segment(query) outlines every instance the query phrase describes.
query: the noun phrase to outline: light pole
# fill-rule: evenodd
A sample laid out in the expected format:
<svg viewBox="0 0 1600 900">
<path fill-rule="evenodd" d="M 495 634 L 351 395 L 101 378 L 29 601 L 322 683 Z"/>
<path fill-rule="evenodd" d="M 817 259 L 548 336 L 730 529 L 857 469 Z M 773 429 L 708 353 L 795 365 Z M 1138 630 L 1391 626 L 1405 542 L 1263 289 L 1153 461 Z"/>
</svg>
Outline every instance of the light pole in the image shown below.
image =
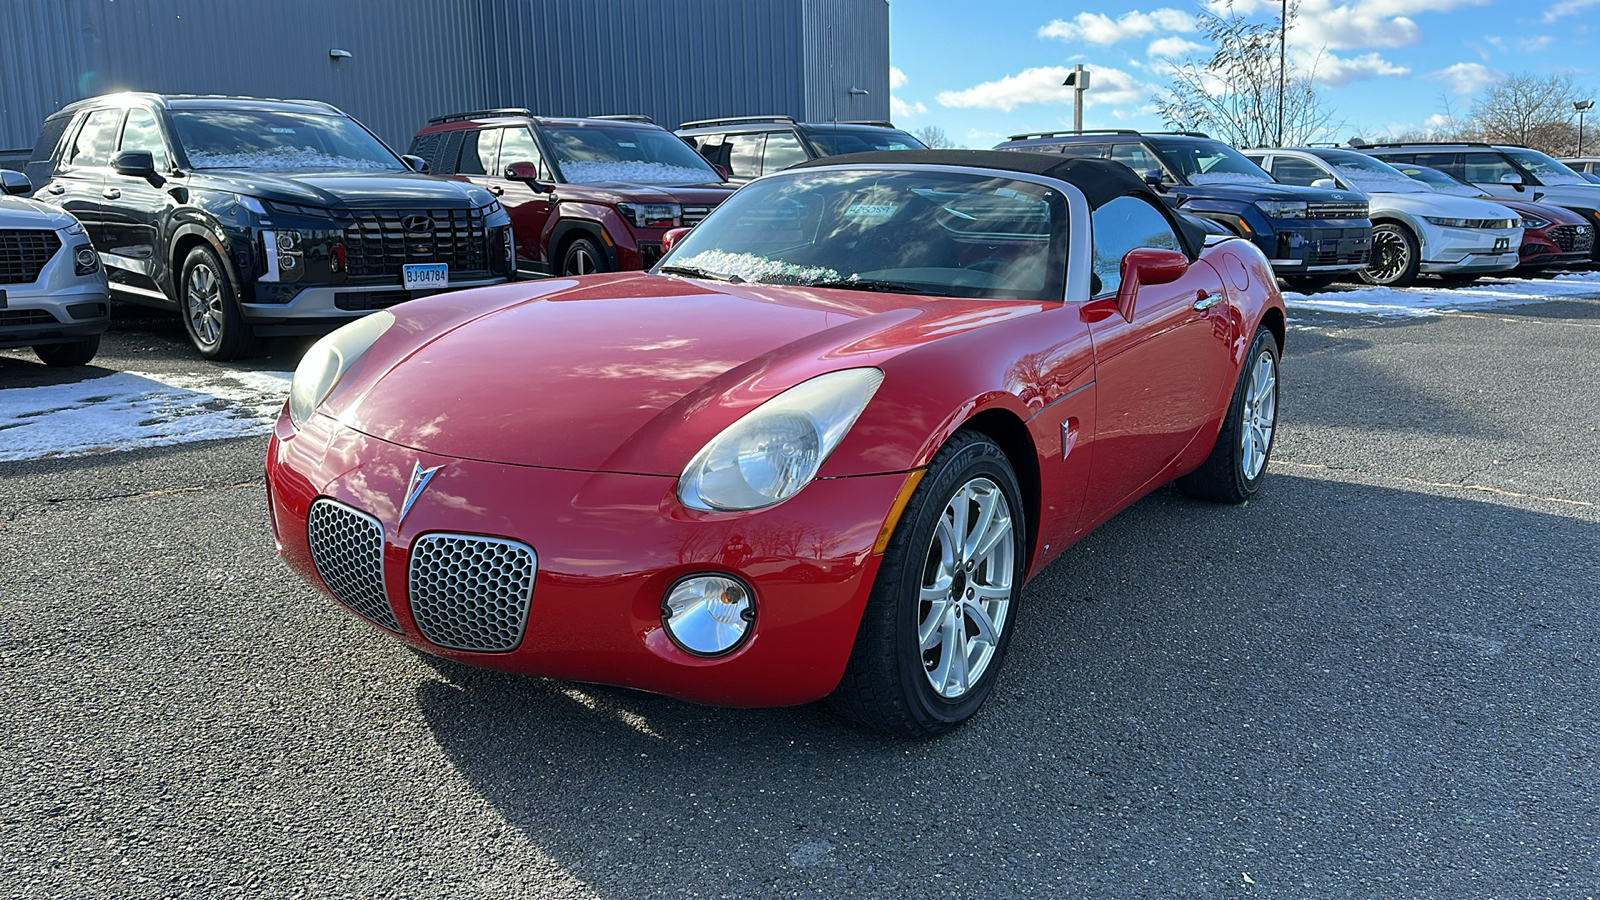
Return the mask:
<svg viewBox="0 0 1600 900">
<path fill-rule="evenodd" d="M 1282 0 L 1281 7 L 1280 30 L 1280 68 L 1278 108 L 1277 136 L 1275 146 L 1282 147 L 1284 136 L 1284 112 L 1286 88 L 1286 68 L 1285 57 L 1287 24 L 1287 0 Z"/>
<path fill-rule="evenodd" d="M 1577 156 L 1583 156 L 1584 132 L 1584 117 L 1586 112 L 1593 108 L 1594 104 L 1594 99 L 1579 101 L 1573 101 L 1572 105 L 1574 109 L 1578 114 L 1579 120 L 1579 130 Z"/>
<path fill-rule="evenodd" d="M 1083 109 L 1084 93 L 1090 86 L 1090 73 L 1082 64 L 1074 65 L 1073 71 L 1067 75 L 1063 85 L 1073 87 L 1075 92 L 1074 99 L 1074 131 L 1077 135 L 1083 132 Z"/>
</svg>

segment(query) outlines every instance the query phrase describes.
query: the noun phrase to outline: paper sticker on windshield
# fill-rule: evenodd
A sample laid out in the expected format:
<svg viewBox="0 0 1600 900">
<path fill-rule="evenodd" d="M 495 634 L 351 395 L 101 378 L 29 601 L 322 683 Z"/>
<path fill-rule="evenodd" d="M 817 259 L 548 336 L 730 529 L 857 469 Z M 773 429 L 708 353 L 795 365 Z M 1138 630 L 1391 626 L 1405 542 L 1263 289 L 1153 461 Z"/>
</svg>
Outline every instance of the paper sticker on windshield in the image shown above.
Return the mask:
<svg viewBox="0 0 1600 900">
<path fill-rule="evenodd" d="M 295 134 L 296 130 L 292 128 L 280 127 L 273 127 L 270 129 L 273 133 L 284 134 Z"/>
<path fill-rule="evenodd" d="M 845 212 L 846 218 L 888 218 L 893 216 L 900 207 L 896 204 L 863 204 L 852 204 Z"/>
</svg>

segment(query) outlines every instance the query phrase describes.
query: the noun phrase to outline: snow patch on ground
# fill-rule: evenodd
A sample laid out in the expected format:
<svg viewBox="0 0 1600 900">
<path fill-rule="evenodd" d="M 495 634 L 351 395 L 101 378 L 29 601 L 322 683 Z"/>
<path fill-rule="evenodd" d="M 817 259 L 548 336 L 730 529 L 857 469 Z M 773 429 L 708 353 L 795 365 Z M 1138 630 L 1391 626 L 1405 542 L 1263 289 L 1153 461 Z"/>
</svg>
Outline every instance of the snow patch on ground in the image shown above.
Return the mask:
<svg viewBox="0 0 1600 900">
<path fill-rule="evenodd" d="M 589 184 L 604 182 L 623 182 L 639 184 L 668 185 L 690 185 L 719 183 L 719 179 L 711 172 L 656 162 L 628 161 L 562 161 L 560 165 L 563 174 L 569 182 Z"/>
<path fill-rule="evenodd" d="M 202 375 L 124 373 L 63 385 L 0 389 L 0 461 L 83 455 L 266 433 L 276 419 L 288 391 L 291 372 L 236 371 Z"/>
<path fill-rule="evenodd" d="M 1335 289 L 1309 294 L 1285 291 L 1283 295 L 1289 308 L 1386 316 L 1423 316 L 1493 306 L 1523 305 L 1561 297 L 1600 297 L 1600 272 L 1585 272 L 1559 276 L 1553 279 L 1498 281 L 1488 279 L 1472 286 L 1457 288 L 1434 287 L 1425 281 L 1411 288 L 1355 287 L 1348 289 Z"/>
</svg>

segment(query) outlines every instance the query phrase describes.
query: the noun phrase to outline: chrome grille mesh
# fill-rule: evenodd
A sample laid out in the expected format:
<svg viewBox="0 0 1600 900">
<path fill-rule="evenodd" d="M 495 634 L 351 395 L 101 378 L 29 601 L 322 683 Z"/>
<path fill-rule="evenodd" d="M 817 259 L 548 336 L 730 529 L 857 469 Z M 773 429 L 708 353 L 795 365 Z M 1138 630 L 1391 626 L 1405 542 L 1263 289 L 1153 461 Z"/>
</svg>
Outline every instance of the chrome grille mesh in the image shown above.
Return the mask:
<svg viewBox="0 0 1600 900">
<path fill-rule="evenodd" d="M 516 541 L 459 534 L 429 534 L 418 539 L 412 547 L 409 571 L 409 588 L 412 613 L 423 636 L 440 647 L 477 652 L 506 652 L 520 645 L 527 621 L 537 563 L 534 550 Z"/>
<path fill-rule="evenodd" d="M 26 229 L 0 229 L 0 284 L 27 284 L 35 281 L 45 265 L 60 248 L 61 243 L 54 230 Z"/>
<path fill-rule="evenodd" d="M 705 205 L 701 206 L 682 206 L 682 224 L 686 227 L 691 227 L 697 224 L 706 217 L 714 207 L 710 205 Z"/>
<path fill-rule="evenodd" d="M 383 529 L 376 518 L 332 500 L 319 499 L 310 506 L 307 525 L 310 550 L 317 572 L 334 596 L 353 611 L 380 626 L 399 633 L 400 629 L 384 590 L 382 573 Z"/>
<path fill-rule="evenodd" d="M 1308 204 L 1307 217 L 1313 219 L 1354 219 L 1367 218 L 1369 214 L 1368 204 L 1362 203 L 1350 203 L 1326 202 Z"/>
<path fill-rule="evenodd" d="M 446 263 L 452 279 L 463 276 L 488 274 L 486 214 L 480 209 L 432 209 L 376 210 L 357 209 L 343 215 L 347 270 L 350 278 L 356 279 L 381 276 L 399 278 L 405 263 Z M 407 222 L 426 223 L 426 227 L 414 232 L 406 229 Z"/>
<path fill-rule="evenodd" d="M 1588 251 L 1592 249 L 1594 237 L 1592 230 L 1587 225 L 1559 225 L 1549 229 L 1546 233 L 1555 244 L 1564 252 Z"/>
</svg>

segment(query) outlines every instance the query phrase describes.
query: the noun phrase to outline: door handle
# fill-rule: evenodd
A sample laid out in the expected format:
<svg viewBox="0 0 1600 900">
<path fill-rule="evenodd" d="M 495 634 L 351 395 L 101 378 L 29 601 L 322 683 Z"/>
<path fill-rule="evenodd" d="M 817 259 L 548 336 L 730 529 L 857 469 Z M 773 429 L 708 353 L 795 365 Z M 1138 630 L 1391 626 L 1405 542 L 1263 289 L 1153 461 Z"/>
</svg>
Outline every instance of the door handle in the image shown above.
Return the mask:
<svg viewBox="0 0 1600 900">
<path fill-rule="evenodd" d="M 1193 307 L 1196 311 L 1203 311 L 1208 310 L 1222 301 L 1223 297 L 1221 292 L 1207 292 L 1201 291 L 1198 295 L 1198 299 L 1194 302 Z"/>
<path fill-rule="evenodd" d="M 55 195 L 59 195 L 65 193 L 65 187 L 61 185 L 57 184 L 47 188 L 48 193 Z"/>
<path fill-rule="evenodd" d="M 491 185 L 486 188 L 493 196 L 503 196 L 504 190 L 501 186 L 495 185 Z"/>
<path fill-rule="evenodd" d="M 121 195 L 120 189 L 113 188 L 102 191 L 102 196 L 106 199 L 118 199 Z"/>
</svg>

